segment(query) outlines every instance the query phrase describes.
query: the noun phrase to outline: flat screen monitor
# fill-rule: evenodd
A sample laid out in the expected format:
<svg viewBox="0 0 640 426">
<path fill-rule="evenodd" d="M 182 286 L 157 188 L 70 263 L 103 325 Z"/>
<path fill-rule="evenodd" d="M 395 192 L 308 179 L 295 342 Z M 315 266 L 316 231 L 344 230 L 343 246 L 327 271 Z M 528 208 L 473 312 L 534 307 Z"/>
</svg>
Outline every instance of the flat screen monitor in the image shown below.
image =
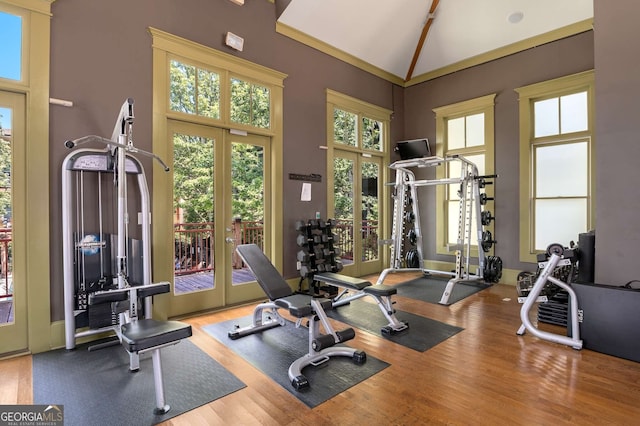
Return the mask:
<svg viewBox="0 0 640 426">
<path fill-rule="evenodd" d="M 395 150 L 400 156 L 402 160 L 412 159 L 417 158 L 430 157 L 431 155 L 428 139 L 424 138 L 420 138 L 422 139 L 417 139 L 401 141 L 397 142 Z"/>
</svg>

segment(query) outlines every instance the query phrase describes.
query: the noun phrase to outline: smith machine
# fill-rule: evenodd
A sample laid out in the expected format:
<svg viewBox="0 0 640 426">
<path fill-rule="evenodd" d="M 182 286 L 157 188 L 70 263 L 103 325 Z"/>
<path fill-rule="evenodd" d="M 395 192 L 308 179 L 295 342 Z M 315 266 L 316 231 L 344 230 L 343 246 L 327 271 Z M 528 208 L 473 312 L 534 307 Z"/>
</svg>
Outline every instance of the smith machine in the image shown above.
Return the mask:
<svg viewBox="0 0 640 426">
<path fill-rule="evenodd" d="M 498 282 L 502 274 L 502 261 L 498 256 L 486 256 L 496 242 L 487 227 L 494 218 L 489 210 L 483 210 L 483 206 L 494 199 L 479 191 L 485 186 L 494 183 L 486 180 L 496 178 L 497 175 L 480 176 L 476 165 L 462 156 L 455 155 L 444 157 L 429 157 L 405 159 L 393 163 L 389 167 L 397 172 L 393 192 L 394 206 L 392 235 L 390 239 L 383 242 L 392 246 L 390 267 L 384 270 L 379 277 L 377 284 L 382 284 L 389 273 L 407 271 L 421 271 L 425 273 L 452 275 L 446 286 L 439 303 L 448 305 L 450 296 L 455 284 L 462 282 L 476 282 L 484 280 L 489 283 Z M 438 185 L 459 185 L 458 197 L 459 201 L 457 243 L 447 248 L 455 251 L 456 259 L 455 270 L 450 273 L 442 271 L 425 269 L 424 264 L 421 226 L 417 187 Z M 413 168 L 435 167 L 443 165 L 452 170 L 455 166 L 460 167 L 460 177 L 425 180 L 416 180 Z M 477 238 L 478 256 L 477 272 L 472 275 L 470 266 L 471 250 Z M 472 236 L 473 223 L 474 219 L 478 235 Z"/>
</svg>

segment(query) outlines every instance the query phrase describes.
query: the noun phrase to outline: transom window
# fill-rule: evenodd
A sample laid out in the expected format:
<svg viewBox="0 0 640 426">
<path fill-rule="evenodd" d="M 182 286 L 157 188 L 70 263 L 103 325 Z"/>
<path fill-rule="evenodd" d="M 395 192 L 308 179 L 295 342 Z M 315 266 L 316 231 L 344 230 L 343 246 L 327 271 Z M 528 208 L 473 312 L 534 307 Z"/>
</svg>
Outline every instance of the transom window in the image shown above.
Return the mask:
<svg viewBox="0 0 640 426">
<path fill-rule="evenodd" d="M 170 61 L 170 78 L 169 105 L 171 111 L 187 114 L 240 125 L 267 130 L 271 129 L 271 90 L 268 86 L 251 81 L 247 78 L 236 76 L 230 76 L 229 72 L 191 64 L 185 61 L 174 59 Z M 225 105 L 223 99 L 228 99 Z"/>
<path fill-rule="evenodd" d="M 230 101 L 231 112 L 230 118 L 232 122 L 267 129 L 270 127 L 270 89 L 265 86 L 247 81 L 239 78 L 231 78 L 231 103 Z"/>
<path fill-rule="evenodd" d="M 3 40 L 0 44 L 0 78 L 15 80 L 21 80 L 22 72 L 22 17 L 5 12 L 0 11 L 0 40 Z"/>
<path fill-rule="evenodd" d="M 382 121 L 366 116 L 366 115 L 348 111 L 334 106 L 333 113 L 333 119 L 334 143 L 367 150 L 382 151 L 381 137 L 382 133 Z"/>
<path fill-rule="evenodd" d="M 170 109 L 174 111 L 203 116 L 215 119 L 220 119 L 220 74 L 210 70 L 183 63 L 173 59 L 170 63 Z"/>
</svg>

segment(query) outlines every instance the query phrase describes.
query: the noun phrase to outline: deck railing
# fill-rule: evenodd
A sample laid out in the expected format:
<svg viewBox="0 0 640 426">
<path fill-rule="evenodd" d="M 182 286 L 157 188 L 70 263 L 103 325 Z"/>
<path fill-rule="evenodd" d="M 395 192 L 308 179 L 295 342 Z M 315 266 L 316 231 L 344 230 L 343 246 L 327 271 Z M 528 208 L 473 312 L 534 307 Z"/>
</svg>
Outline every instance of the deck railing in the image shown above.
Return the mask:
<svg viewBox="0 0 640 426">
<path fill-rule="evenodd" d="M 12 259 L 12 228 L 0 228 L 0 301 L 5 300 L 12 297 Z"/>
<path fill-rule="evenodd" d="M 174 224 L 174 275 L 189 274 L 214 270 L 215 242 L 214 222 L 202 222 L 200 223 L 180 223 Z M 230 236 L 236 245 L 253 243 L 263 247 L 264 227 L 261 221 L 241 221 L 237 220 L 232 223 Z"/>
<path fill-rule="evenodd" d="M 200 223 L 179 223 L 174 225 L 174 232 L 175 252 L 174 267 L 175 275 L 189 274 L 199 272 L 212 271 L 214 267 L 215 244 L 214 242 L 214 222 L 204 222 Z M 263 248 L 264 236 L 264 226 L 262 222 L 237 220 L 232 223 L 230 236 L 234 241 L 234 245 L 253 243 Z M 337 246 L 340 250 L 342 258 L 347 261 L 353 261 L 354 244 L 354 229 L 353 220 L 336 219 L 336 225 L 333 230 L 337 237 Z M 378 259 L 378 220 L 364 220 L 362 224 L 359 237 L 363 243 L 362 254 L 362 261 Z M 234 256 L 233 263 L 234 268 L 241 268 L 242 266 L 239 260 Z"/>
<path fill-rule="evenodd" d="M 340 248 L 342 259 L 353 261 L 354 243 L 354 225 L 352 219 L 338 219 L 334 228 L 334 234 L 338 236 L 336 246 Z M 365 261 L 376 259 L 378 258 L 378 220 L 363 220 L 361 229 L 362 253 L 362 260 Z"/>
</svg>

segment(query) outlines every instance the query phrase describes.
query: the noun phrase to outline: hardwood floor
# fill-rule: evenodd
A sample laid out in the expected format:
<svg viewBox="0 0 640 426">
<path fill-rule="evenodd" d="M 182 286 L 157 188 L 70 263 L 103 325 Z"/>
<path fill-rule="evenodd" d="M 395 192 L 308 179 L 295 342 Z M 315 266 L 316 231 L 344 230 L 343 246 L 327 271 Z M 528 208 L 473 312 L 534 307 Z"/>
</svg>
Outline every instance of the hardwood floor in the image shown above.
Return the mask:
<svg viewBox="0 0 640 426">
<path fill-rule="evenodd" d="M 253 306 L 246 306 L 204 315 L 185 320 L 195 326 L 192 341 L 246 384 L 246 388 L 167 421 L 166 425 L 376 425 L 457 424 L 466 425 L 486 424 L 497 425 L 631 425 L 640 422 L 640 364 L 584 349 L 580 351 L 540 340 L 530 335 L 518 336 L 520 306 L 513 286 L 495 285 L 451 306 L 444 306 L 396 297 L 398 309 L 464 328 L 461 332 L 425 352 L 417 352 L 362 331 L 349 344 L 391 364 L 388 368 L 315 408 L 311 409 L 247 362 L 200 329 L 204 325 L 251 314 Z M 31 356 L 0 360 L 0 404 L 32 403 Z M 389 274 L 387 284 L 411 279 L 412 273 Z M 546 324 L 546 329 L 559 330 Z"/>
</svg>

